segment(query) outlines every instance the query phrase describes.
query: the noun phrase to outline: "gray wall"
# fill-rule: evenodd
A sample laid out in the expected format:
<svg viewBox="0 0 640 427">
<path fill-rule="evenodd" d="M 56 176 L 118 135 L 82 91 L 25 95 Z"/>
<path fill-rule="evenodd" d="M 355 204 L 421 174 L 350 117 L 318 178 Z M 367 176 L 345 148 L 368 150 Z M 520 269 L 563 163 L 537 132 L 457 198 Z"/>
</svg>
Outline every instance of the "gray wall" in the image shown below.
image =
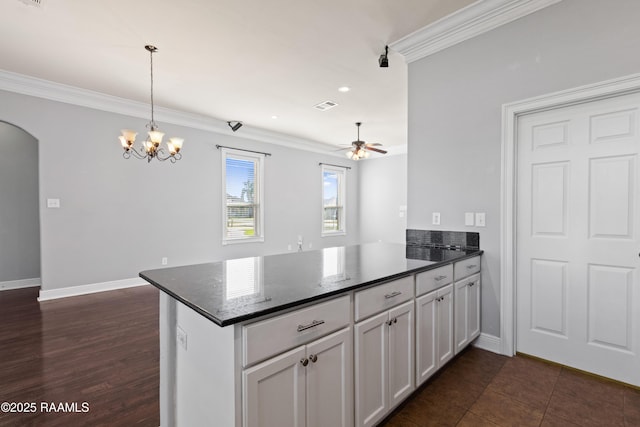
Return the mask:
<svg viewBox="0 0 640 427">
<path fill-rule="evenodd" d="M 370 158 L 359 162 L 360 194 L 360 238 L 363 243 L 380 241 L 405 244 L 405 233 L 407 222 L 406 211 L 401 218 L 399 214 L 401 205 L 406 209 L 407 203 L 407 154 Z"/>
<path fill-rule="evenodd" d="M 40 278 L 40 243 L 38 181 L 38 141 L 22 129 L 0 121 L 0 267 L 0 282 Z"/>
<path fill-rule="evenodd" d="M 566 0 L 409 65 L 408 228 L 480 231 L 481 246 L 485 251 L 483 264 L 482 331 L 499 337 L 500 271 L 499 244 L 500 230 L 501 106 L 506 103 L 639 72 L 640 68 L 640 0 Z M 486 228 L 464 227 L 464 212 L 486 212 Z M 431 214 L 434 210 L 441 212 L 441 227 L 431 226 Z"/>
<path fill-rule="evenodd" d="M 39 140 L 40 174 L 42 281 L 45 290 L 137 277 L 141 270 L 161 267 L 161 257 L 168 257 L 169 266 L 255 255 L 286 252 L 288 243 L 296 248 L 297 235 L 304 235 L 306 251 L 310 242 L 315 248 L 358 243 L 358 184 L 357 164 L 347 175 L 348 196 L 347 236 L 321 238 L 321 172 L 318 161 L 341 162 L 334 157 L 244 139 L 228 135 L 159 123 L 165 134 L 185 137 L 184 159 L 175 164 L 123 159 L 117 137 L 121 128 L 144 129 L 145 120 L 8 92 L 0 91 L 0 119 L 25 129 Z M 273 153 L 265 164 L 265 242 L 221 246 L 221 189 L 220 151 L 215 148 L 216 143 Z M 60 209 L 46 209 L 46 198 L 60 198 Z M 0 169 L 0 182 L 5 180 L 4 170 Z"/>
</svg>

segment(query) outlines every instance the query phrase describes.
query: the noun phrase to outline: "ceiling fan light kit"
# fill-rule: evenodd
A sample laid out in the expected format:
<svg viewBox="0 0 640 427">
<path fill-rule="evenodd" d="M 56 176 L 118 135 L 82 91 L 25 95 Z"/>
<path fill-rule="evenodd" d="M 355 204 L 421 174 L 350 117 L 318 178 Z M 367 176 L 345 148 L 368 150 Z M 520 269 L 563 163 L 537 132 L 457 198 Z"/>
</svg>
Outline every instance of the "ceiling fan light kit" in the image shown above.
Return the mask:
<svg viewBox="0 0 640 427">
<path fill-rule="evenodd" d="M 145 49 L 150 52 L 150 73 L 151 89 L 150 93 L 151 105 L 151 121 L 145 126 L 149 129 L 147 138 L 142 144 L 141 150 L 134 147 L 137 132 L 129 129 L 122 130 L 119 139 L 124 150 L 123 157 L 127 159 L 133 156 L 139 159 L 146 159 L 148 163 L 154 158 L 160 161 L 170 160 L 173 164 L 183 156 L 180 152 L 183 145 L 184 139 L 177 137 L 171 137 L 167 143 L 168 155 L 164 154 L 164 149 L 160 146 L 164 133 L 159 131 L 154 118 L 153 79 L 153 53 L 157 51 L 157 47 L 150 45 L 146 45 Z"/>
<path fill-rule="evenodd" d="M 360 140 L 359 134 L 359 130 L 362 123 L 360 122 L 356 122 L 357 130 L 357 140 L 352 142 L 352 146 L 350 150 L 345 153 L 347 157 L 352 160 L 359 160 L 365 158 L 365 159 L 370 157 L 370 151 L 378 152 L 386 155 L 387 151 L 374 147 L 382 144 L 376 143 L 370 144 Z"/>
</svg>

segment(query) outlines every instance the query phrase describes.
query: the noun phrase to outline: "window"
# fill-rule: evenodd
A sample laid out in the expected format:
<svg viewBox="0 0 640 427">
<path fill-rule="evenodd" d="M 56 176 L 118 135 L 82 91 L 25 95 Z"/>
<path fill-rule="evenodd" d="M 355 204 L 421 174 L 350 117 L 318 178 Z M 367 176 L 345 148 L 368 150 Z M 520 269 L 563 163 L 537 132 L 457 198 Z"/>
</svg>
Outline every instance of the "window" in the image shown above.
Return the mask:
<svg viewBox="0 0 640 427">
<path fill-rule="evenodd" d="M 223 192 L 223 244 L 254 241 L 264 241 L 263 226 L 263 203 L 262 188 L 264 155 L 248 153 L 222 148 Z"/>
<path fill-rule="evenodd" d="M 345 234 L 345 182 L 346 180 L 345 169 L 332 167 L 323 164 L 322 169 L 323 191 L 322 236 L 335 235 L 341 235 Z"/>
</svg>

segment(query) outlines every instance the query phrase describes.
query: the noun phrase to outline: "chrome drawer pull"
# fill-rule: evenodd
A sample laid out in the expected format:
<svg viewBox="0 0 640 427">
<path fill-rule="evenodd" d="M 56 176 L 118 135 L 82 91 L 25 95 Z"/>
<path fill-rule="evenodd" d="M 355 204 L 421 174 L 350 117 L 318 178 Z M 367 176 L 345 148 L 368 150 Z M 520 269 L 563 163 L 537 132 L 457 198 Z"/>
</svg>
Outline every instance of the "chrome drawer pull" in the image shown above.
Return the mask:
<svg viewBox="0 0 640 427">
<path fill-rule="evenodd" d="M 388 294 L 384 295 L 385 299 L 389 299 L 397 296 L 402 294 L 403 293 L 399 291 L 395 291 L 390 294 Z"/>
<path fill-rule="evenodd" d="M 440 275 L 442 276 L 438 276 L 433 279 L 436 281 L 440 281 L 447 278 L 447 276 L 446 276 Z"/>
<path fill-rule="evenodd" d="M 477 267 L 477 265 L 473 264 L 471 265 L 469 265 L 465 268 L 469 269 L 472 269 Z"/>
<path fill-rule="evenodd" d="M 309 324 L 307 325 L 298 325 L 297 330 L 299 332 L 318 326 L 323 324 L 326 322 L 323 320 L 318 320 L 320 321 L 314 320 Z"/>
</svg>

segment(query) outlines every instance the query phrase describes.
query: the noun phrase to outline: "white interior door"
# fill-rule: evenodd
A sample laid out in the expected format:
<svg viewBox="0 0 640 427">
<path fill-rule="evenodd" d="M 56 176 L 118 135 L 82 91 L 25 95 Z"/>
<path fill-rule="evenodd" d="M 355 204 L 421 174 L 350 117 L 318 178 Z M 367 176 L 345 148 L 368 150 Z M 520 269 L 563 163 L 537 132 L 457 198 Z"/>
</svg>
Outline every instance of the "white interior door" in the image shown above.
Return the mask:
<svg viewBox="0 0 640 427">
<path fill-rule="evenodd" d="M 628 383 L 640 386 L 639 342 L 640 338 L 640 231 L 638 155 L 640 148 L 640 95 L 632 94 L 523 116 L 518 119 L 517 166 L 517 265 L 517 351 L 529 354 Z"/>
</svg>

